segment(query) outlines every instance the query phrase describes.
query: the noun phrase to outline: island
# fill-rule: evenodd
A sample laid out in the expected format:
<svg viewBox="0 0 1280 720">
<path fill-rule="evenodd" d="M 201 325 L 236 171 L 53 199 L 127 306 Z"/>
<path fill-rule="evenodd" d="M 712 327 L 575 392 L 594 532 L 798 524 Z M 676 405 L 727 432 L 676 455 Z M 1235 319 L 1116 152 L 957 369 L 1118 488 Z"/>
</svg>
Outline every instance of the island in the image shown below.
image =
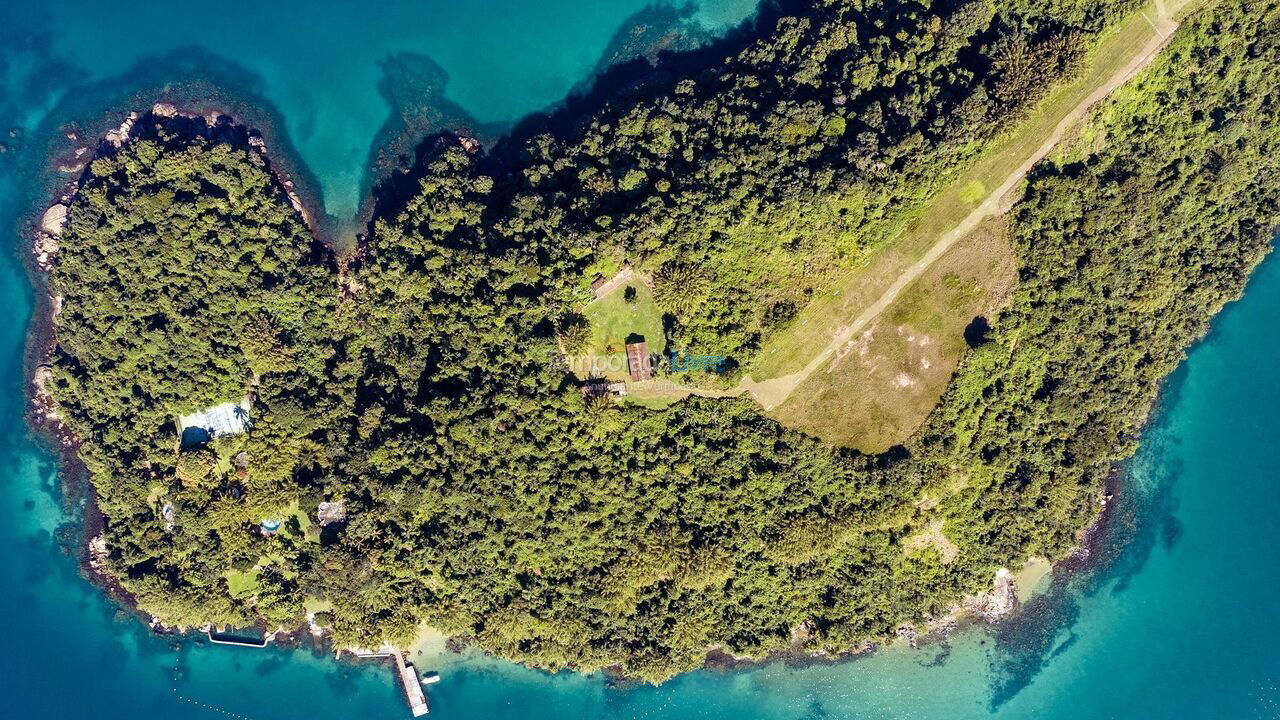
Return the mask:
<svg viewBox="0 0 1280 720">
<path fill-rule="evenodd" d="M 406 648 L 426 627 L 536 668 L 607 671 L 656 684 L 718 656 L 759 660 L 776 653 L 844 654 L 950 627 L 965 614 L 998 617 L 1013 606 L 1013 572 L 1033 558 L 1066 559 L 1083 546 L 1166 378 L 1268 251 L 1277 219 L 1279 36 L 1275 16 L 1238 3 L 990 0 L 927 4 L 837 1 L 764 7 L 752 26 L 705 50 L 673 52 L 642 78 L 583 99 L 486 149 L 469 136 L 428 137 L 411 173 L 383 187 L 357 247 L 339 252 L 320 240 L 259 135 L 228 117 L 189 116 L 168 105 L 140 111 L 98 145 L 72 190 L 40 221 L 30 262 L 48 294 L 49 343 L 34 366 L 34 419 L 57 433 L 92 484 L 102 531 L 92 540 L 92 567 L 160 628 L 317 628 L 338 648 Z"/>
</svg>

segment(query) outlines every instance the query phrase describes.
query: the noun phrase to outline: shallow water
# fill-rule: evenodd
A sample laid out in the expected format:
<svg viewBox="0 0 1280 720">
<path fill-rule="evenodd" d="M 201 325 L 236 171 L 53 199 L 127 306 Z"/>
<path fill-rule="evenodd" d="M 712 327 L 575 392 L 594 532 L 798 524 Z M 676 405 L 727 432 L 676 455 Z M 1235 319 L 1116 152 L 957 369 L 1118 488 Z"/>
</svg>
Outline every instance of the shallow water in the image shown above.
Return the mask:
<svg viewBox="0 0 1280 720">
<path fill-rule="evenodd" d="M 288 137 L 323 187 L 326 212 L 342 219 L 354 214 L 362 198 L 362 173 L 370 146 L 392 109 L 380 88 L 389 54 L 412 54 L 429 60 L 445 72 L 439 89 L 444 99 L 460 106 L 477 125 L 511 123 L 528 113 L 554 104 L 592 71 L 617 32 L 631 18 L 643 23 L 651 0 L 572 2 L 565 0 L 486 0 L 475 2 L 424 0 L 382 3 L 372 12 L 368 3 L 346 1 L 280 0 L 273 2 L 226 2 L 211 6 L 185 6 L 146 0 L 116 0 L 110 4 L 83 2 L 52 4 L 20 0 L 5 11 L 17 18 L 18 30 L 46 36 L 48 55 L 71 62 L 86 82 L 106 80 L 134 73 L 139 64 L 161 64 L 167 56 L 214 54 L 205 67 L 219 81 L 232 72 L 215 66 L 222 60 L 248 72 L 248 77 L 231 78 L 232 90 L 251 90 L 282 111 Z M 692 19 L 716 30 L 740 21 L 752 12 L 755 0 L 702 0 Z"/>
<path fill-rule="evenodd" d="M 408 717 L 390 672 L 372 665 L 343 666 L 305 650 L 244 650 L 152 637 L 82 580 L 58 542 L 75 542 L 74 508 L 64 508 L 51 458 L 32 444 L 22 422 L 22 343 L 31 307 L 30 287 L 16 260 L 17 224 L 45 200 L 40 181 L 46 145 L 67 120 L 90 117 L 175 74 L 203 77 L 257 101 L 282 122 L 279 134 L 315 178 L 331 216 L 355 214 L 364 191 L 364 163 L 394 109 L 378 88 L 390 53 L 412 53 L 448 73 L 442 99 L 479 124 L 507 125 L 553 103 L 595 71 L 620 29 L 629 28 L 646 6 L 642 1 L 488 0 L 473 3 L 403 2 L 372 13 L 365 3 L 253 3 L 244 8 L 129 2 L 0 7 L 0 139 L 13 147 L 0 161 L 0 411 L 0 613 L 9 621 L 0 642 L 0 715 L 19 718 L 287 718 Z M 770 720 L 813 718 L 1247 718 L 1280 716 L 1280 663 L 1274 657 L 1280 574 L 1270 554 L 1280 536 L 1280 444 L 1280 341 L 1269 331 L 1280 300 L 1280 263 L 1265 264 L 1242 302 L 1229 308 L 1172 381 L 1106 531 L 1107 553 L 1030 604 L 1019 619 L 993 632 L 975 630 L 921 650 L 894 649 L 854 662 L 798 668 L 777 664 L 750 671 L 693 673 L 656 688 L 612 689 L 600 677 L 549 675 L 487 658 L 423 659 L 421 669 L 440 669 L 443 681 L 429 689 L 435 718 L 724 718 Z M 694 18 L 721 28 L 751 12 L 747 0 L 707 0 Z M 25 130 L 22 139 L 3 135 L 13 126 Z"/>
</svg>

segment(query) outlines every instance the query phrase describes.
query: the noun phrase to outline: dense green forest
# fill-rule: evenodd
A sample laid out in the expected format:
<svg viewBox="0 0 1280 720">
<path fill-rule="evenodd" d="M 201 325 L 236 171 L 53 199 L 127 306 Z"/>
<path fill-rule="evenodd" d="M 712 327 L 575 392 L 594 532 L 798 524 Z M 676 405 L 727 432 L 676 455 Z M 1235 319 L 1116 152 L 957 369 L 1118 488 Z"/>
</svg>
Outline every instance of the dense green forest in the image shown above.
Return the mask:
<svg viewBox="0 0 1280 720">
<path fill-rule="evenodd" d="M 56 319 L 55 398 L 77 436 L 106 520 L 107 568 L 146 610 L 168 624 L 300 622 L 309 604 L 344 646 L 406 642 L 424 621 L 490 651 L 545 668 L 606 669 L 655 682 L 699 665 L 712 645 L 752 655 L 791 646 L 839 651 L 892 635 L 901 624 L 934 617 L 1032 554 L 1060 558 L 1097 513 L 1105 475 L 1132 447 L 1160 383 L 1266 252 L 1276 220 L 1280 12 L 1275 1 L 1213 4 L 1185 24 L 1162 59 L 1103 106 L 1057 159 L 1037 167 L 1011 217 L 1021 279 L 1012 303 L 963 363 L 932 419 L 908 446 L 877 457 L 828 446 L 768 419 L 750 401 L 691 398 L 659 411 L 588 398 L 550 359 L 594 262 L 622 250 L 706 296 L 679 312 L 677 338 L 726 337 L 724 348 L 747 351 L 761 334 L 759 313 L 805 262 L 833 263 L 891 232 L 921 199 L 1069 66 L 1085 42 L 1133 3 L 883 3 L 830 0 L 790 18 L 724 62 L 687 77 L 658 78 L 614 99 L 563 140 L 541 135 L 505 157 L 474 154 L 453 138 L 440 138 L 421 161 L 418 188 L 401 206 L 383 208 L 358 253 L 339 262 L 315 243 L 242 130 L 144 116 L 140 137 L 95 159 L 74 202 L 50 282 L 66 301 Z M 252 395 L 251 431 L 180 450 L 174 416 Z M 751 274 L 752 254 L 794 254 L 767 281 Z M 956 552 L 913 540 L 939 521 Z M 343 519 L 318 527 L 319 503 L 341 503 Z"/>
<path fill-rule="evenodd" d="M 970 485 L 948 505 L 956 540 L 967 553 L 998 560 L 1020 550 L 1051 554 L 1072 541 L 1072 533 L 1095 513 L 1098 491 L 1113 462 L 1132 454 L 1161 380 L 1183 360 L 1186 346 L 1207 332 L 1212 315 L 1241 292 L 1251 270 L 1268 252 L 1280 215 L 1280 134 L 1276 130 L 1280 82 L 1280 9 L 1272 1 L 1216 3 L 1187 22 L 1156 64 L 1108 103 L 1061 158 L 1037 167 L 1011 221 L 1020 267 L 1020 284 L 1012 305 L 995 324 L 990 342 L 969 355 L 916 447 L 967 469 Z"/>
<path fill-rule="evenodd" d="M 515 202 L 554 218 L 556 236 L 607 265 L 624 256 L 654 277 L 660 301 L 672 316 L 674 346 L 730 358 L 730 368 L 748 367 L 767 335 L 788 323 L 813 295 L 872 250 L 900 233 L 920 207 L 1059 81 L 1073 74 L 1097 35 L 1142 4 L 1138 0 L 1066 1 L 865 2 L 844 0 L 807 3 L 803 14 L 781 17 L 772 33 L 695 72 L 658 74 L 616 96 L 562 140 L 541 133 L 517 148 L 524 181 Z"/>
<path fill-rule="evenodd" d="M 296 479 L 305 474 L 306 458 L 320 450 L 308 437 L 341 405 L 328 380 L 337 297 L 333 258 L 312 236 L 268 171 L 262 153 L 248 147 L 244 130 L 224 125 L 210 131 L 202 121 L 177 118 L 147 127 L 122 152 L 102 154 L 91 164 L 71 210 L 50 285 L 65 300 L 55 319 L 57 341 L 52 388 L 62 419 L 82 440 L 80 450 L 111 531 L 111 569 L 144 606 L 162 617 L 232 622 L 251 618 L 250 608 L 229 598 L 221 574 L 229 568 L 249 568 L 269 549 L 265 538 L 253 532 L 262 518 L 278 514 L 296 498 Z M 251 395 L 253 433 L 216 440 L 213 447 L 179 454 L 177 416 Z M 295 583 L 280 573 L 264 575 L 263 593 L 281 602 L 257 604 L 274 621 L 291 620 L 300 610 Z M 231 471 L 224 460 L 244 451 L 250 460 L 247 472 Z M 293 560 L 294 549 L 269 548 Z"/>
</svg>

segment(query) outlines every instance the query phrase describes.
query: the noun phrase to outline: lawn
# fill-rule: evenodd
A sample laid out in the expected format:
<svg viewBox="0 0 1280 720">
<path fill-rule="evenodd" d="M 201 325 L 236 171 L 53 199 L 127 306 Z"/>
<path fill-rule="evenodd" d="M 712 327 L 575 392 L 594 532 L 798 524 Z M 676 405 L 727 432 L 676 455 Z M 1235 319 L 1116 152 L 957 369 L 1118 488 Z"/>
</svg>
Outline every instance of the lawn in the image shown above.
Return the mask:
<svg viewBox="0 0 1280 720">
<path fill-rule="evenodd" d="M 319 542 L 319 536 L 318 527 L 314 525 L 312 518 L 306 511 L 299 507 L 298 501 L 295 501 L 286 508 L 287 514 L 283 519 L 287 523 L 290 518 L 296 519 L 300 530 L 301 530 L 305 539 L 314 542 Z"/>
<path fill-rule="evenodd" d="M 247 571 L 230 570 L 223 574 L 227 581 L 230 596 L 237 599 L 249 597 L 255 595 L 260 588 L 258 567 L 254 567 Z"/>
<path fill-rule="evenodd" d="M 1016 282 L 1015 260 L 1007 236 L 1006 217 L 989 219 L 953 246 L 865 330 L 840 348 L 833 363 L 805 379 L 784 403 L 770 413 L 783 424 L 803 430 L 826 441 L 872 453 L 881 452 L 908 439 L 926 419 L 945 390 L 967 346 L 965 330 L 978 315 L 991 319 Z"/>
<path fill-rule="evenodd" d="M 306 595 L 303 600 L 303 610 L 309 613 L 332 612 L 333 606 L 332 602 L 329 600 L 310 595 Z"/>
<path fill-rule="evenodd" d="M 616 380 L 625 380 L 629 378 L 625 349 L 627 339 L 638 335 L 646 341 L 651 352 L 660 354 L 665 351 L 666 342 L 662 319 L 664 313 L 658 308 L 651 291 L 639 280 L 629 285 L 623 285 L 586 306 L 583 311 L 591 329 L 591 337 L 586 353 L 575 364 L 574 369 L 580 377 L 594 374 Z M 635 294 L 633 301 L 629 302 L 625 298 L 628 287 L 634 288 Z"/>
</svg>

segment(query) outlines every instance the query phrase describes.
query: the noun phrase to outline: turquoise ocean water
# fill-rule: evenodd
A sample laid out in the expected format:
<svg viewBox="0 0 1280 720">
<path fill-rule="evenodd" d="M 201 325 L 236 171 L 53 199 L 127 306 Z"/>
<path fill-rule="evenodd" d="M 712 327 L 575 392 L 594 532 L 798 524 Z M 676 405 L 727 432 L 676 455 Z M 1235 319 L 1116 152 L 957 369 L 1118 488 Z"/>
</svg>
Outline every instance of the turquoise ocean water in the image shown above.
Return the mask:
<svg viewBox="0 0 1280 720">
<path fill-rule="evenodd" d="M 430 69 L 432 98 L 493 132 L 555 102 L 591 75 L 636 28 L 666 16 L 641 0 L 499 0 L 354 3 L 327 1 L 200 5 L 128 1 L 43 3 L 15 0 L 0 6 L 0 139 L 11 149 L 0 157 L 0 519 L 0 716 L 18 718 L 315 719 L 408 717 L 390 672 L 372 665 L 340 665 L 307 649 L 251 651 L 151 636 L 84 581 L 62 545 L 77 545 L 76 508 L 65 505 L 52 458 L 33 443 L 23 423 L 22 350 L 33 294 L 17 260 L 18 228 L 46 200 L 43 182 L 48 142 L 61 139 L 61 126 L 127 103 L 131 92 L 198 78 L 260 105 L 334 217 L 349 218 L 361 205 L 371 148 L 396 112 L 388 58 L 412 58 L 411 67 Z M 1270 333 L 1280 302 L 1280 262 L 1263 266 L 1243 301 L 1230 307 L 1172 380 L 1115 505 L 1098 552 L 1077 571 L 1058 576 L 1017 618 L 994 630 L 970 630 L 918 650 L 894 649 L 851 662 L 693 673 L 656 688 L 615 688 L 599 677 L 541 673 L 483 657 L 422 659 L 422 669 L 439 669 L 444 680 L 430 689 L 434 718 L 733 718 L 737 720 L 792 720 L 830 718 L 1280 718 L 1279 567 L 1272 554 L 1280 537 L 1280 339 Z M 688 19 L 709 30 L 722 30 L 751 13 L 751 0 L 703 0 Z"/>
</svg>

